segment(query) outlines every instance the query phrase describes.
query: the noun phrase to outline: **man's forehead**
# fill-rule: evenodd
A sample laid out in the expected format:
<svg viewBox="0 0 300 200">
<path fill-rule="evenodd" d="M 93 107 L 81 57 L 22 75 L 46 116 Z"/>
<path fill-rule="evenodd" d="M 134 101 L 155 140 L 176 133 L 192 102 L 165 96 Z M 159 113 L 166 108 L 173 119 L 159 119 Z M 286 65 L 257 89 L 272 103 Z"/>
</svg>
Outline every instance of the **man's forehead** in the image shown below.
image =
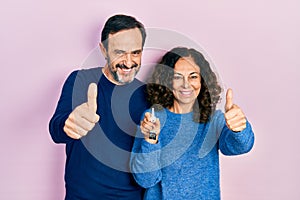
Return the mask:
<svg viewBox="0 0 300 200">
<path fill-rule="evenodd" d="M 118 32 L 114 34 L 110 34 L 108 38 L 108 46 L 112 49 L 116 49 L 120 50 L 129 51 L 140 50 L 142 47 L 142 36 L 140 31 L 136 28 L 137 29 L 131 29 Z"/>
</svg>

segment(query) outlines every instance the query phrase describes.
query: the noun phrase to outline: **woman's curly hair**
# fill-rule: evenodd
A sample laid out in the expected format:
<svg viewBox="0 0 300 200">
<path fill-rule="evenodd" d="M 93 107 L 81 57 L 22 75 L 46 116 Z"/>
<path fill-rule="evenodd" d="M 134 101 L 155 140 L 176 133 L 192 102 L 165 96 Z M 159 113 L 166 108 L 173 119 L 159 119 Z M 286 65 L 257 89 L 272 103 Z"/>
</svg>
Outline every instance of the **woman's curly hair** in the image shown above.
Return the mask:
<svg viewBox="0 0 300 200">
<path fill-rule="evenodd" d="M 155 66 L 154 71 L 152 75 L 148 81 L 147 88 L 147 99 L 150 103 L 152 105 L 156 107 L 156 109 L 162 109 L 161 106 L 165 108 L 172 108 L 175 98 L 172 91 L 173 86 L 174 68 L 176 63 L 180 58 L 187 57 L 192 57 L 195 63 L 200 67 L 201 83 L 201 89 L 196 101 L 193 107 L 194 114 L 193 118 L 195 122 L 204 123 L 208 122 L 211 116 L 215 110 L 217 104 L 220 100 L 220 94 L 222 90 L 219 84 L 218 85 L 216 74 L 212 70 L 208 62 L 201 53 L 196 50 L 192 48 L 189 49 L 185 47 L 176 47 L 171 50 L 164 55 L 159 63 Z"/>
</svg>

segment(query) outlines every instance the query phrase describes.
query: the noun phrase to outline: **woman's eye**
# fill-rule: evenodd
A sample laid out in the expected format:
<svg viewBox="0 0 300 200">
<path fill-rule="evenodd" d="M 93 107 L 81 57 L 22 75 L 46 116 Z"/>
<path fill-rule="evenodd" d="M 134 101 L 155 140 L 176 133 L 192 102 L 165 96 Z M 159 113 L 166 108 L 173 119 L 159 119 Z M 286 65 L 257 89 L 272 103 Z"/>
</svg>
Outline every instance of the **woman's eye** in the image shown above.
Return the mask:
<svg viewBox="0 0 300 200">
<path fill-rule="evenodd" d="M 180 76 L 174 76 L 174 80 L 181 80 L 183 78 Z"/>
<path fill-rule="evenodd" d="M 198 79 L 200 77 L 198 76 L 192 76 L 189 78 L 194 79 Z"/>
</svg>

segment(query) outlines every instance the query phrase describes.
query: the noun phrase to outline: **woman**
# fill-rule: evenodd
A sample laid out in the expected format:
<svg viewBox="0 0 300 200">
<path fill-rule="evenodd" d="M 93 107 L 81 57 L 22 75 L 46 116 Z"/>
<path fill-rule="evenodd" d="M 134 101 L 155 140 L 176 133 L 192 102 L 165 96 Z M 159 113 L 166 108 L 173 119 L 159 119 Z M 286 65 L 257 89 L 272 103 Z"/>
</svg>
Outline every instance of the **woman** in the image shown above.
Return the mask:
<svg viewBox="0 0 300 200">
<path fill-rule="evenodd" d="M 215 109 L 220 100 L 221 88 L 218 84 L 216 76 L 201 53 L 195 50 L 182 47 L 177 47 L 166 53 L 159 64 L 155 68 L 147 88 L 148 99 L 155 109 L 156 121 L 150 110 L 146 111 L 141 123 L 133 148 L 130 163 L 135 179 L 142 187 L 146 188 L 145 200 L 154 199 L 220 199 L 219 160 L 219 150 L 225 155 L 237 155 L 249 152 L 254 144 L 254 135 L 250 125 L 241 109 L 232 102 L 232 89 L 227 90 L 226 98 L 225 113 Z M 149 137 L 150 133 L 155 133 L 155 137 Z"/>
</svg>

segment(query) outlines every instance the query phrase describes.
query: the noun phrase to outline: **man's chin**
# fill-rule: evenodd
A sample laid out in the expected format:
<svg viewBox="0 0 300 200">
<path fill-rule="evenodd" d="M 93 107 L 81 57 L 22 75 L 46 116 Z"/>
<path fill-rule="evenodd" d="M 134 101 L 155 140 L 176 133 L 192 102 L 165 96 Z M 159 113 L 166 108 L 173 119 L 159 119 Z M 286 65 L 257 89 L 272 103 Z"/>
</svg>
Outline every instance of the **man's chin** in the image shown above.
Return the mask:
<svg viewBox="0 0 300 200">
<path fill-rule="evenodd" d="M 118 82 L 122 84 L 126 84 L 132 82 L 134 79 L 137 73 L 136 71 L 133 71 L 129 74 L 119 74 L 118 72 L 117 76 L 118 74 Z"/>
<path fill-rule="evenodd" d="M 134 76 L 132 77 L 119 77 L 118 82 L 121 84 L 126 84 L 130 83 L 134 80 Z"/>
</svg>

